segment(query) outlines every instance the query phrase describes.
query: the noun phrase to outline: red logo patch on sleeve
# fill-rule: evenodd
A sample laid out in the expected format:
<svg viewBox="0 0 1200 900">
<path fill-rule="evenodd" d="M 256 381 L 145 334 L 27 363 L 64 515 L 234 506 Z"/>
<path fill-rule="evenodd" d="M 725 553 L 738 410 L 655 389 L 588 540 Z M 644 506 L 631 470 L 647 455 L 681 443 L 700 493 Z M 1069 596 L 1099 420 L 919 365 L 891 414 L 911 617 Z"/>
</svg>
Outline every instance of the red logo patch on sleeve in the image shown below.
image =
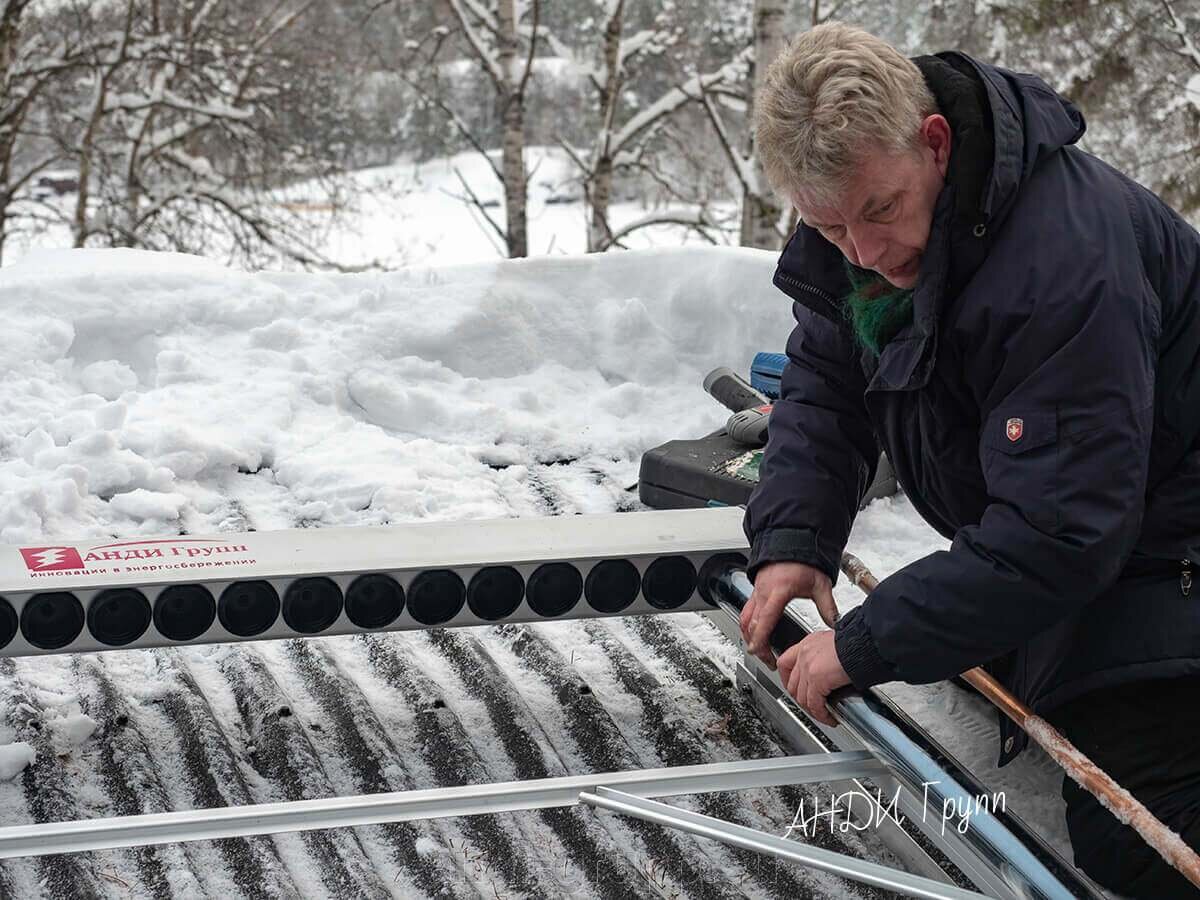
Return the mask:
<svg viewBox="0 0 1200 900">
<path fill-rule="evenodd" d="M 1023 434 L 1023 420 L 1020 418 L 1008 418 L 1006 425 L 1006 434 L 1009 440 L 1014 443 L 1020 440 Z"/>
</svg>

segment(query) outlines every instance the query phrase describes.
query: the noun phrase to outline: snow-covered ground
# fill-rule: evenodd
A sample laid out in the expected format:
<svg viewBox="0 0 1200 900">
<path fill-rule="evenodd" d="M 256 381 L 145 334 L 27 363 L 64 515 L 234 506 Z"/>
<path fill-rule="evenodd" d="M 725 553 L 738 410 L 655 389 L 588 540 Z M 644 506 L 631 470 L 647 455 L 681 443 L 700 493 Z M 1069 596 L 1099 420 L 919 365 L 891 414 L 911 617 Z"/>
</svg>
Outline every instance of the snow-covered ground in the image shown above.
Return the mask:
<svg viewBox="0 0 1200 900">
<path fill-rule="evenodd" d="M 362 195 L 351 213 L 336 222 L 317 213 L 309 216 L 314 226 L 327 229 L 321 245 L 330 257 L 348 266 L 400 260 L 406 264 L 449 265 L 488 260 L 504 255 L 498 236 L 476 208 L 462 201 L 464 180 L 479 199 L 489 205 L 488 212 L 495 221 L 503 223 L 503 194 L 487 162 L 478 153 L 466 153 L 416 164 L 405 162 L 353 173 Z M 586 250 L 586 214 L 577 170 L 560 148 L 531 147 L 526 150 L 530 175 L 528 187 L 529 250 L 531 256 L 579 254 Z M 695 233 L 676 225 L 654 225 L 633 233 L 623 242 L 630 248 L 664 247 L 703 242 Z M 614 202 L 608 219 L 616 231 L 667 209 L 637 202 Z M 725 210 L 734 221 L 737 210 Z M 713 232 L 717 239 L 732 237 Z M 687 214 L 690 209 L 671 207 Z"/>
<path fill-rule="evenodd" d="M 504 222 L 503 194 L 487 159 L 474 151 L 417 163 L 407 160 L 348 173 L 339 184 L 339 209 L 331 209 L 325 185 L 303 182 L 279 191 L 279 206 L 297 219 L 293 225 L 324 258 L 347 268 L 372 266 L 390 269 L 418 265 L 455 265 L 496 260 L 505 256 L 500 237 L 468 198 L 464 182 L 496 223 Z M 526 155 L 528 170 L 528 240 L 530 256 L 581 254 L 586 248 L 586 212 L 576 169 L 562 149 L 554 147 L 527 147 Z M 74 193 L 49 201 L 63 221 L 32 234 L 21 232 L 10 235 L 4 249 L 4 265 L 16 262 L 32 251 L 72 246 L 69 224 L 74 211 Z M 706 242 L 693 231 L 679 225 L 653 225 L 631 233 L 622 243 L 631 248 L 660 248 Z M 667 210 L 651 203 L 617 201 L 611 206 L 609 220 L 615 231 Z M 227 248 L 213 245 L 205 254 L 216 259 L 226 258 Z M 711 238 L 736 243 L 735 236 L 712 229 Z M 274 268 L 295 268 L 295 264 L 281 256 Z M 736 221 L 736 209 L 716 211 Z M 674 205 L 673 210 L 686 216 L 694 210 Z"/>
<path fill-rule="evenodd" d="M 635 508 L 638 457 L 663 440 L 707 433 L 727 415 L 699 387 L 704 373 L 721 364 L 744 372 L 756 350 L 781 348 L 790 324 L 789 303 L 770 286 L 773 255 L 738 249 L 682 248 L 589 257 L 547 258 L 355 275 L 239 273 L 197 257 L 129 251 L 37 251 L 0 271 L 0 372 L 0 542 L 19 543 L 115 536 L 600 512 Z M 36 751 L 57 776 L 79 781 L 71 801 L 37 807 L 27 781 L 0 782 L 0 824 L 73 814 L 112 814 L 113 771 L 142 755 L 201 753 L 165 725 L 201 695 L 222 733 L 241 787 L 210 803 L 278 798 L 255 748 L 271 732 L 253 710 L 290 706 L 305 723 L 327 718 L 322 677 L 355 683 L 365 704 L 349 715 L 379 717 L 379 732 L 353 732 L 367 746 L 396 734 L 400 754 L 421 755 L 408 732 L 420 719 L 390 680 L 410 671 L 388 654 L 417 660 L 413 698 L 438 690 L 480 747 L 481 773 L 509 777 L 512 761 L 494 749 L 506 740 L 493 705 L 459 689 L 455 653 L 478 653 L 510 678 L 540 731 L 537 744 L 570 772 L 595 762 L 573 734 L 555 677 L 583 678 L 609 705 L 634 762 L 653 763 L 670 736 L 649 736 L 658 695 L 685 704 L 689 695 L 662 647 L 729 662 L 734 651 L 704 619 L 685 614 L 660 633 L 651 625 L 565 623 L 485 630 L 463 637 L 396 636 L 179 651 L 126 651 L 94 657 L 22 659 L 0 671 L 0 690 L 23 703 L 0 727 L 0 775 L 16 775 Z M 927 690 L 896 688 L 896 696 L 1059 848 L 1066 850 L 1055 772 L 1036 752 L 997 773 L 994 716 L 951 685 Z M 877 501 L 859 517 L 850 546 L 880 577 L 946 543 L 921 523 L 903 497 Z M 328 782 L 300 783 L 300 791 L 388 789 L 436 781 L 435 773 L 355 778 L 328 764 Z M 281 865 L 300 891 L 321 879 L 296 860 L 305 848 L 292 836 L 280 839 L 262 871 Z M 570 650 L 570 676 L 524 674 L 531 639 Z M 181 895 L 205 882 L 203 851 L 162 851 Z M 162 774 L 134 768 L 140 778 L 166 780 L 140 802 L 178 805 L 202 802 Z M 423 832 L 413 845 L 434 854 L 482 838 L 446 829 Z M 139 729 L 136 749 L 95 722 L 116 709 Z M 0 871 L 10 885 L 47 884 L 45 870 Z M 321 737 L 309 735 L 284 749 L 321 758 Z M 396 882 L 420 894 L 420 878 L 392 861 Z M 363 854 L 378 868 L 386 854 L 364 839 Z M 860 600 L 853 586 L 836 590 L 844 609 Z M 550 836 L 548 853 L 570 854 L 565 837 Z M 322 852 L 344 861 L 353 857 L 337 840 Z M 626 656 L 651 673 L 631 681 Z M 29 719 L 50 734 L 32 742 Z M 821 880 L 821 897 L 843 889 Z"/>
</svg>

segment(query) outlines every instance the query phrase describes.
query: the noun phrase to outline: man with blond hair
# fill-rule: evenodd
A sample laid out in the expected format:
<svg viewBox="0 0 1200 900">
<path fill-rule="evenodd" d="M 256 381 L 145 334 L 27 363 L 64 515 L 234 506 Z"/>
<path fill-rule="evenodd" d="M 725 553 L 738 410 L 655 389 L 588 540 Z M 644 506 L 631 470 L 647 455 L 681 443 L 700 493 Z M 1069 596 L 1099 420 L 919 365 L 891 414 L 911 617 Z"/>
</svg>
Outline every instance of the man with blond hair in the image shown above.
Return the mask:
<svg viewBox="0 0 1200 900">
<path fill-rule="evenodd" d="M 793 299 L 796 320 L 758 487 L 746 509 L 754 593 L 741 622 L 749 649 L 773 665 L 767 638 L 790 598 L 811 598 L 834 630 L 812 634 L 780 655 L 777 666 L 789 692 L 818 720 L 831 722 L 825 698 L 844 684 L 862 688 L 893 680 L 927 684 L 983 664 L 1023 701 L 1045 715 L 1191 845 L 1200 847 L 1200 589 L 1191 586 L 1200 540 L 1200 235 L 1154 195 L 1074 145 L 1086 128 L 1080 111 L 1037 78 L 984 64 L 958 52 L 910 59 L 861 29 L 829 23 L 798 37 L 771 67 L 757 109 L 757 149 L 773 186 L 793 203 L 802 220 L 781 255 L 774 282 Z M 880 449 L 886 452 L 914 509 L 952 545 L 901 568 L 837 622 L 831 589 L 859 501 L 870 484 Z M 1188 883 L 1088 794 L 1064 778 L 1067 821 L 1078 865 L 1106 887 L 1139 897 L 1194 896 Z M 1002 720 L 1001 764 L 1019 754 L 1027 738 Z"/>
</svg>

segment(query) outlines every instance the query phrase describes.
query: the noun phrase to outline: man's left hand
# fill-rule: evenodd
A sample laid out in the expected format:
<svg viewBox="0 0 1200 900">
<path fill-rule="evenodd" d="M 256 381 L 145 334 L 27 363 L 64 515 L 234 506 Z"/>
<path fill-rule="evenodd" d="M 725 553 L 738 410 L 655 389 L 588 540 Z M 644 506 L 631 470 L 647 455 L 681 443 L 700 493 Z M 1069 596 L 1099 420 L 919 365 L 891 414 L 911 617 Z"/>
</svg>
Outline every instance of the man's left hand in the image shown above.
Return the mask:
<svg viewBox="0 0 1200 900">
<path fill-rule="evenodd" d="M 832 631 L 821 631 L 809 635 L 786 650 L 777 660 L 778 672 L 787 692 L 816 720 L 830 726 L 837 724 L 826 706 L 826 697 L 838 688 L 851 683 L 838 658 Z"/>
</svg>

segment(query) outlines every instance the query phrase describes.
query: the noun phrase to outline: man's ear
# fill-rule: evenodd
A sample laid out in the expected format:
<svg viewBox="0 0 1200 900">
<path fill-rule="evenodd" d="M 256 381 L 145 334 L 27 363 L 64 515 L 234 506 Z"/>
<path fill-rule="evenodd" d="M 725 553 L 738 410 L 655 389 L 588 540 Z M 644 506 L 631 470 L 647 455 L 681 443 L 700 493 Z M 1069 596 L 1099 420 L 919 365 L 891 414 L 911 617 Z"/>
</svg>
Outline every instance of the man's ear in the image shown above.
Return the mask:
<svg viewBox="0 0 1200 900">
<path fill-rule="evenodd" d="M 921 141 L 932 152 L 934 162 L 942 176 L 946 176 L 951 149 L 952 132 L 949 124 L 945 117 L 939 114 L 933 114 L 924 119 L 920 128 Z"/>
</svg>

